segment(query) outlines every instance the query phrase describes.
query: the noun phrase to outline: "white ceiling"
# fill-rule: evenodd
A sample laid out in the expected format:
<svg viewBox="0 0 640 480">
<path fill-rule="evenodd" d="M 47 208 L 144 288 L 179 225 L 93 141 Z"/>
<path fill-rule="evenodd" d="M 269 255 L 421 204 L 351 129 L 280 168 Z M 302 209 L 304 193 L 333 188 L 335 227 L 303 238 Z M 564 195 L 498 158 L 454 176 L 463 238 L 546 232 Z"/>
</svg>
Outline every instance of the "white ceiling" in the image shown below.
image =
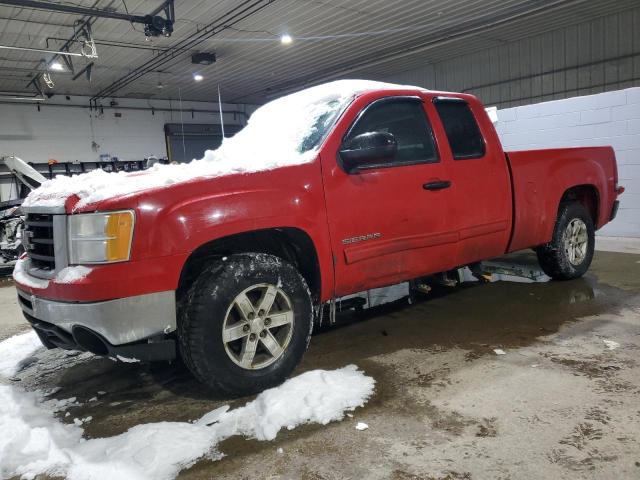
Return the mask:
<svg viewBox="0 0 640 480">
<path fill-rule="evenodd" d="M 112 92 L 109 96 L 147 98 L 179 98 L 194 100 L 215 100 L 219 84 L 226 102 L 260 103 L 281 92 L 338 77 L 384 78 L 394 73 L 500 44 L 637 6 L 637 0 L 250 0 L 243 1 L 175 0 L 176 25 L 172 37 L 146 40 L 141 25 L 110 19 L 96 18 L 92 28 L 98 51 L 91 84 L 83 77 L 73 81 L 71 73 L 52 73 L 56 85 L 51 91 L 57 94 L 95 95 L 166 49 L 170 49 L 211 23 L 229 26 L 224 16 L 233 9 L 245 6 L 255 12 L 231 28 L 225 28 L 193 49 L 175 52 L 171 59 L 129 84 Z M 0 45 L 5 45 L 56 50 L 72 35 L 74 24 L 81 16 L 0 5 Z M 27 84 L 35 72 L 51 59 L 51 54 L 0 49 L 0 92 L 34 92 Z M 214 51 L 218 59 L 214 65 L 203 67 L 190 64 L 190 55 L 195 51 Z M 128 0 L 129 13 L 147 14 L 160 4 L 162 0 Z M 97 0 L 97 7 L 125 11 L 123 0 Z M 294 37 L 292 45 L 281 45 L 279 35 L 286 32 Z M 74 61 L 76 72 L 91 60 L 77 57 Z M 93 6 L 96 0 L 75 0 L 75 5 Z M 197 84 L 191 77 L 197 71 L 206 78 Z"/>
</svg>

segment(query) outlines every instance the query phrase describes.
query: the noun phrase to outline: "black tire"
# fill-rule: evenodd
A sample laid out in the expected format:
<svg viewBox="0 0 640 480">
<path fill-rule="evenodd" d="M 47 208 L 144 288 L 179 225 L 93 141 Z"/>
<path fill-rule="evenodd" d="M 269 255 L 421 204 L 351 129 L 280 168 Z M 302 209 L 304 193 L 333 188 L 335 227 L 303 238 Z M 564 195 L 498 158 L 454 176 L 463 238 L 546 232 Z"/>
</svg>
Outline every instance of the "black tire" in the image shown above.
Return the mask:
<svg viewBox="0 0 640 480">
<path fill-rule="evenodd" d="M 300 361 L 309 343 L 312 329 L 312 301 L 306 282 L 294 266 L 275 256 L 258 253 L 244 253 L 226 257 L 203 271 L 197 278 L 180 304 L 178 324 L 179 349 L 185 364 L 197 379 L 216 393 L 233 396 L 243 396 L 253 394 L 278 385 L 286 379 Z M 261 368 L 251 369 L 245 368 L 235 362 L 229 350 L 249 340 L 249 336 L 225 345 L 223 341 L 223 329 L 228 315 L 240 316 L 239 306 L 233 306 L 238 295 L 247 290 L 261 285 L 269 285 L 278 289 L 281 300 L 276 300 L 273 305 L 286 299 L 292 311 L 293 324 L 285 334 L 289 339 L 279 357 L 272 356 L 272 363 Z M 270 353 L 263 342 L 261 335 L 252 334 L 258 348 L 256 358 L 260 355 L 268 357 Z M 237 355 L 242 356 L 243 349 Z"/>
<path fill-rule="evenodd" d="M 551 242 L 541 247 L 536 250 L 539 263 L 543 271 L 552 278 L 558 280 L 568 280 L 578 278 L 585 274 L 591 264 L 594 252 L 595 232 L 593 221 L 589 213 L 580 202 L 568 202 L 560 205 L 559 211 Z M 574 220 L 579 225 L 584 224 L 586 231 L 586 243 L 584 255 L 577 255 L 572 258 L 572 254 L 565 247 L 565 235 L 572 236 L 568 229 Z"/>
</svg>

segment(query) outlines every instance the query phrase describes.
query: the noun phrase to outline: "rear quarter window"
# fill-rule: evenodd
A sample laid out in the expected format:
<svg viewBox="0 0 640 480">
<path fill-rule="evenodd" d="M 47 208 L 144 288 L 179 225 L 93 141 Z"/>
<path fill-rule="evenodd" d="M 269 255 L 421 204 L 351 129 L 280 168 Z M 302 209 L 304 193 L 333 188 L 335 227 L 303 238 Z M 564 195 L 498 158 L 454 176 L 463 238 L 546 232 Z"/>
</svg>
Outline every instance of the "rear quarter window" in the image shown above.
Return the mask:
<svg viewBox="0 0 640 480">
<path fill-rule="evenodd" d="M 484 156 L 486 151 L 485 143 L 476 120 L 469 106 L 465 101 L 456 99 L 439 99 L 435 98 L 434 104 L 445 130 L 452 153 L 455 160 L 462 160 L 467 159 L 480 158 Z"/>
</svg>

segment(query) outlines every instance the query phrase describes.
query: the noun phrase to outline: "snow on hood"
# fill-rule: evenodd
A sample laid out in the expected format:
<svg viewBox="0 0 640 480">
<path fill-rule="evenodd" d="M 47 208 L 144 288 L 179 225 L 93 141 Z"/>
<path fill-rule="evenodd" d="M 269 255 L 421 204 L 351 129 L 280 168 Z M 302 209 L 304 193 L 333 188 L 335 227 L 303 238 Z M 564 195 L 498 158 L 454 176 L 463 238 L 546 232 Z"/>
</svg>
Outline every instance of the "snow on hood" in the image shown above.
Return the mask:
<svg viewBox="0 0 640 480">
<path fill-rule="evenodd" d="M 366 91 L 382 89 L 420 89 L 415 87 L 361 80 L 339 80 L 310 88 L 279 98 L 257 109 L 250 117 L 247 126 L 233 137 L 225 138 L 218 150 L 207 150 L 203 158 L 187 164 L 165 165 L 157 164 L 144 172 L 125 172 L 109 173 L 99 170 L 69 177 L 59 176 L 43 183 L 41 187 L 30 193 L 22 205 L 49 207 L 64 206 L 66 199 L 75 194 L 80 198 L 76 208 L 107 199 L 187 181 L 201 177 L 214 177 L 236 173 L 248 173 L 301 164 L 313 161 L 324 135 L 355 96 Z"/>
</svg>

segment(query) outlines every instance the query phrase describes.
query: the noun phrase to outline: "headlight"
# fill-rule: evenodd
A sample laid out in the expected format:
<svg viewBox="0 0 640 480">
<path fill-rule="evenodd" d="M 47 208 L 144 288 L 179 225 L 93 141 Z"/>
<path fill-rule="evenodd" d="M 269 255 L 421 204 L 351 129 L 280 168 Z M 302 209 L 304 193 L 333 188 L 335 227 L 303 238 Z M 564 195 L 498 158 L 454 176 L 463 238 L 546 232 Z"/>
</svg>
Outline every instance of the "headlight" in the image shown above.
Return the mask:
<svg viewBox="0 0 640 480">
<path fill-rule="evenodd" d="M 69 264 L 104 263 L 120 262 L 129 260 L 135 220 L 134 211 L 120 211 L 114 212 L 70 215 L 68 218 Z"/>
</svg>

